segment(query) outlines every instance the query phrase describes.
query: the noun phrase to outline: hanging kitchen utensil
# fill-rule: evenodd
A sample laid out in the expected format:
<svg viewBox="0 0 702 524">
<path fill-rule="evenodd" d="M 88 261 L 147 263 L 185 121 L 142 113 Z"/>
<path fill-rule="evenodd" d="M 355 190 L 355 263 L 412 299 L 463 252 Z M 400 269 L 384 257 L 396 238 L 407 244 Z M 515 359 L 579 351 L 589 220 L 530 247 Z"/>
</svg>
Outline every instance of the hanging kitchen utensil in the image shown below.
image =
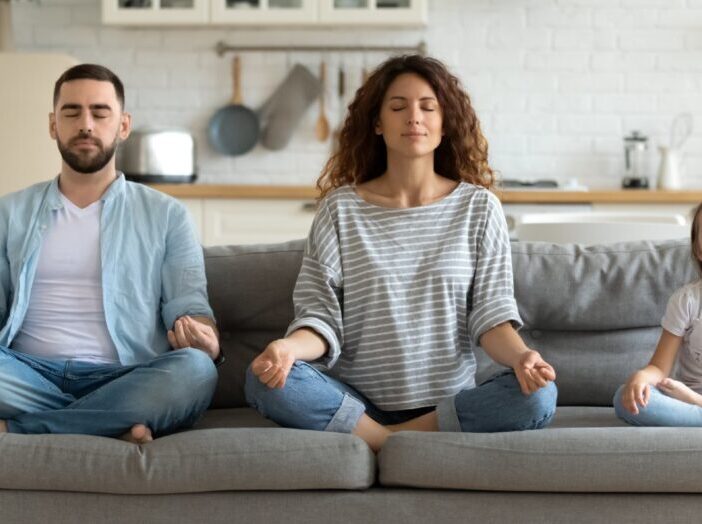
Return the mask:
<svg viewBox="0 0 702 524">
<path fill-rule="evenodd" d="M 257 143 L 259 136 L 259 120 L 256 113 L 242 104 L 241 85 L 241 65 L 239 56 L 235 56 L 232 63 L 233 85 L 233 95 L 230 104 L 221 108 L 214 114 L 209 123 L 208 132 L 209 139 L 213 148 L 220 153 L 233 156 L 241 155 L 251 150 Z"/>
<path fill-rule="evenodd" d="M 296 64 L 284 80 L 258 111 L 261 123 L 261 145 L 270 150 L 279 150 L 284 148 L 288 143 L 305 112 L 318 97 L 321 90 L 319 81 L 304 65 Z"/>
<path fill-rule="evenodd" d="M 325 114 L 325 102 L 326 80 L 326 64 L 323 60 L 320 65 L 320 82 L 321 86 L 320 103 L 320 112 L 315 128 L 315 134 L 319 142 L 324 142 L 329 138 L 330 130 L 330 126 Z"/>
<path fill-rule="evenodd" d="M 343 65 L 339 66 L 337 86 L 338 90 L 338 117 L 337 124 L 332 134 L 332 152 L 335 153 L 339 150 L 339 142 L 341 131 L 343 127 L 346 110 L 345 101 L 345 74 Z"/>
</svg>

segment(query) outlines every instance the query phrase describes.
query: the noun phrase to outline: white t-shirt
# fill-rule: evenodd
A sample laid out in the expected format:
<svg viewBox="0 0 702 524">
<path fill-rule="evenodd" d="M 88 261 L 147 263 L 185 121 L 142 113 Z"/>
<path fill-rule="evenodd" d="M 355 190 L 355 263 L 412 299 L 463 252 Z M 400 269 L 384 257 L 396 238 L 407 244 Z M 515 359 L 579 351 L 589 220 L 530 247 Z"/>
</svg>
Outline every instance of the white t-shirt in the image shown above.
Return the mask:
<svg viewBox="0 0 702 524">
<path fill-rule="evenodd" d="M 100 239 L 100 220 L 103 201 L 97 201 L 82 210 L 61 194 L 64 207 L 53 212 L 52 222 L 43 239 L 27 312 L 21 328 L 11 345 L 14 350 L 44 358 L 81 360 L 99 363 L 119 363 L 117 351 L 107 329 L 103 305 Z"/>
<path fill-rule="evenodd" d="M 678 354 L 676 378 L 697 392 L 702 394 L 702 279 L 682 287 L 675 292 L 669 300 L 666 311 L 661 323 L 662 327 L 674 335 L 683 337 L 683 342 Z"/>
</svg>

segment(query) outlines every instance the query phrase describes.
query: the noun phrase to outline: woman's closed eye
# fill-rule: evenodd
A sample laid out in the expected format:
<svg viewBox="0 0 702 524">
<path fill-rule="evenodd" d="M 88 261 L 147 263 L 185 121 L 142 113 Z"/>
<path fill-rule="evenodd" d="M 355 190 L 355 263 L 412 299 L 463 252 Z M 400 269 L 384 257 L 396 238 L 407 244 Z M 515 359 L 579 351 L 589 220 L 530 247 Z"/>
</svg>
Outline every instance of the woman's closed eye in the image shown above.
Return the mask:
<svg viewBox="0 0 702 524">
<path fill-rule="evenodd" d="M 430 112 L 435 111 L 435 107 L 426 106 L 422 106 L 424 107 L 420 107 L 421 110 Z M 406 109 L 406 105 L 405 107 L 391 107 L 390 109 L 395 112 L 401 111 Z"/>
</svg>

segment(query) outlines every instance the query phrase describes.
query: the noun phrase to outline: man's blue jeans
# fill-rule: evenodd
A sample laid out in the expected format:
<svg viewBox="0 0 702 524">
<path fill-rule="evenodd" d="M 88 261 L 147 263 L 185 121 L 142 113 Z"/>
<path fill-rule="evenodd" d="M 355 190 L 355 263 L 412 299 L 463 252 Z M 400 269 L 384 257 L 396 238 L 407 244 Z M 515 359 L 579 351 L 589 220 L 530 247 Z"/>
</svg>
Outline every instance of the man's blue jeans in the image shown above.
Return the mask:
<svg viewBox="0 0 702 524">
<path fill-rule="evenodd" d="M 668 396 L 653 386 L 650 387 L 650 397 L 647 407 L 638 406 L 639 412 L 636 416 L 623 407 L 621 398 L 624 386 L 620 386 L 615 395 L 613 401 L 616 415 L 622 420 L 634 426 L 658 426 L 681 427 L 702 427 L 702 407 L 690 404 Z"/>
<path fill-rule="evenodd" d="M 171 351 L 141 365 L 97 364 L 72 360 L 52 360 L 27 355 L 0 347 L 0 419 L 5 420 L 11 433 L 64 433 L 97 435 L 115 437 L 125 434 L 134 424 L 146 424 L 156 437 L 193 424 L 209 404 L 217 382 L 217 371 L 211 359 L 204 351 L 190 348 Z"/>
<path fill-rule="evenodd" d="M 351 433 L 364 413 L 382 425 L 401 423 L 431 411 L 434 407 L 397 411 L 381 411 L 355 389 L 322 373 L 312 366 L 296 360 L 282 389 L 272 389 L 261 383 L 248 367 L 245 390 L 247 402 L 264 416 L 285 427 L 347 433 Z M 550 422 L 556 410 L 557 388 L 552 382 L 529 396 L 522 394 L 514 373 L 504 372 L 493 377 L 477 387 L 459 392 L 456 396 L 442 400 L 436 407 L 440 431 L 467 432 L 500 432 L 543 428 Z"/>
</svg>

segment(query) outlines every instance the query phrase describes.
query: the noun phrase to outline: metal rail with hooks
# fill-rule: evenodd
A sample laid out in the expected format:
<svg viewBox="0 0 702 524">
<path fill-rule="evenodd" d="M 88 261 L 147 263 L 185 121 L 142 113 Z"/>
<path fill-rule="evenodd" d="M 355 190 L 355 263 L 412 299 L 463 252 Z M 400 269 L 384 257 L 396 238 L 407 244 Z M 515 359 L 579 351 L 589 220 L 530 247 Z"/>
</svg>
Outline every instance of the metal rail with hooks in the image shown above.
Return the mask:
<svg viewBox="0 0 702 524">
<path fill-rule="evenodd" d="M 218 41 L 215 47 L 216 53 L 221 56 L 228 52 L 259 52 L 263 51 L 282 52 L 388 52 L 403 53 L 408 52 L 417 53 L 423 55 L 427 55 L 427 46 L 425 40 L 414 46 L 350 46 L 304 45 L 276 46 L 260 45 L 229 45 L 222 41 Z"/>
</svg>

